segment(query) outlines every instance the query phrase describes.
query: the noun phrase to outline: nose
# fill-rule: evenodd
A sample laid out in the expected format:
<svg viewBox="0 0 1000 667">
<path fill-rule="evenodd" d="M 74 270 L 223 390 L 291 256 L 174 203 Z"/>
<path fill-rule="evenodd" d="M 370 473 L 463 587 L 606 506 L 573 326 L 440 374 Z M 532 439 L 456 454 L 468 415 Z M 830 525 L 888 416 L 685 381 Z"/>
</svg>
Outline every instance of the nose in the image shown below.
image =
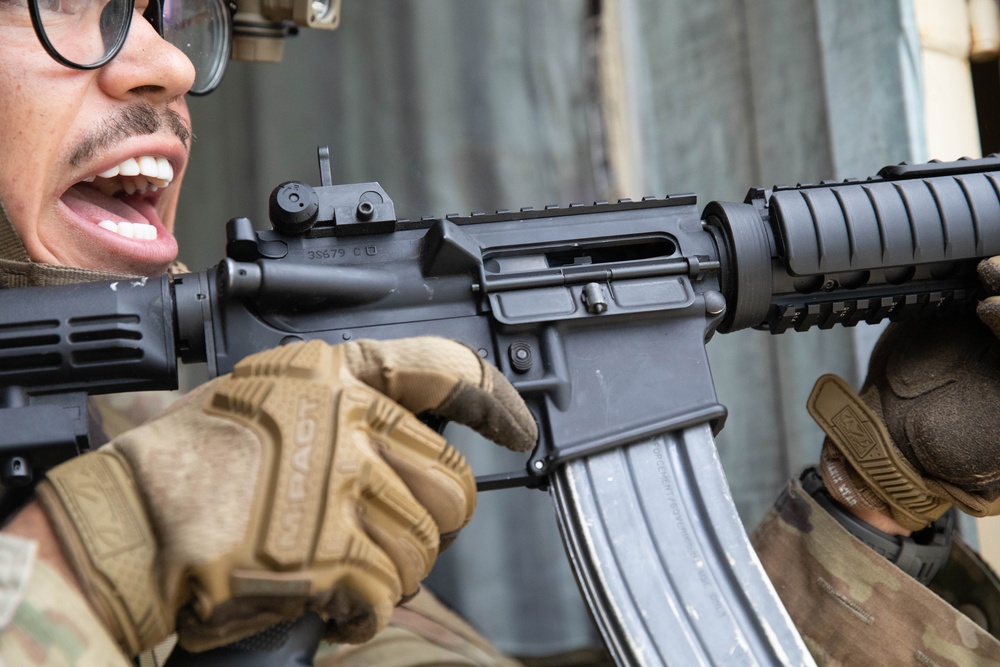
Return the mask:
<svg viewBox="0 0 1000 667">
<path fill-rule="evenodd" d="M 140 96 L 150 101 L 168 102 L 186 93 L 192 87 L 195 77 L 194 66 L 186 55 L 161 37 L 154 27 L 141 15 L 141 10 L 135 9 L 126 41 L 121 50 L 112 61 L 99 70 L 100 84 L 110 96 L 123 99 Z"/>
</svg>

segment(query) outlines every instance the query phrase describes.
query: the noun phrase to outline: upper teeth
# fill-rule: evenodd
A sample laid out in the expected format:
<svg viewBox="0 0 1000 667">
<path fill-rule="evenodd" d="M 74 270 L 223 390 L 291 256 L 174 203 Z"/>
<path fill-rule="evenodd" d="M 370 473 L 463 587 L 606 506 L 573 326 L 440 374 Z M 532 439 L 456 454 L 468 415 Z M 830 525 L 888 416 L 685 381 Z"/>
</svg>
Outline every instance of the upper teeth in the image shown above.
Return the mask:
<svg viewBox="0 0 1000 667">
<path fill-rule="evenodd" d="M 144 155 L 128 159 L 96 175 L 100 178 L 109 179 L 119 176 L 130 177 L 137 177 L 132 180 L 121 182 L 128 195 L 148 189 L 164 188 L 170 184 L 174 176 L 172 166 L 166 158 Z"/>
</svg>

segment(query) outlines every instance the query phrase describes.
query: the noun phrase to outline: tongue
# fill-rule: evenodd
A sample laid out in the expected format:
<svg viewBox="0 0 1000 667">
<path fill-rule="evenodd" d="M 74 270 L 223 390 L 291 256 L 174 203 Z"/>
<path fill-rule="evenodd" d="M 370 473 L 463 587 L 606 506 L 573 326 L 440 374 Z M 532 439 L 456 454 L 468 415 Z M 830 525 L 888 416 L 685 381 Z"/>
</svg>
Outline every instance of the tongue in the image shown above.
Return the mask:
<svg viewBox="0 0 1000 667">
<path fill-rule="evenodd" d="M 73 212 L 96 225 L 105 219 L 116 222 L 129 221 L 135 223 L 144 223 L 153 224 L 156 214 L 150 202 L 138 194 L 121 198 L 109 196 L 88 184 L 78 184 L 71 188 L 62 196 L 62 200 Z"/>
</svg>

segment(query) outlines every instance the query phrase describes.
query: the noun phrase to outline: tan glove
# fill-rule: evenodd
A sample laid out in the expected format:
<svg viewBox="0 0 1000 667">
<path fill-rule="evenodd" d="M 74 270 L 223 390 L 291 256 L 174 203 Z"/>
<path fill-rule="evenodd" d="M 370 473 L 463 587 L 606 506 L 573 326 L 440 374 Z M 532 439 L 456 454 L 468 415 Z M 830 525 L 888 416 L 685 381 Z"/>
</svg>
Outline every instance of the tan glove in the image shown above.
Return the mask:
<svg viewBox="0 0 1000 667">
<path fill-rule="evenodd" d="M 978 266 L 978 273 L 983 286 L 991 294 L 977 304 L 977 313 L 982 321 L 991 329 L 996 336 L 1000 339 L 1000 295 L 1000 260 L 1000 256 L 983 260 Z"/>
<path fill-rule="evenodd" d="M 891 517 L 906 530 L 919 530 L 941 516 L 952 505 L 974 516 L 1000 514 L 1000 341 L 973 314 L 948 318 L 938 317 L 891 324 L 873 350 L 868 377 L 859 395 L 835 375 L 821 377 L 809 400 L 809 410 L 828 436 L 822 450 L 820 470 L 828 491 L 848 508 L 876 510 Z"/>
<path fill-rule="evenodd" d="M 414 415 L 426 411 L 469 425 L 488 438 L 520 452 L 533 447 L 537 427 L 520 398 L 499 372 L 463 345 L 436 337 L 385 342 L 359 341 L 334 347 L 318 341 L 286 346 L 247 357 L 230 374 L 202 386 L 158 418 L 119 437 L 96 452 L 76 458 L 51 471 L 37 491 L 86 594 L 111 632 L 130 655 L 162 640 L 177 627 L 183 647 L 196 651 L 224 645 L 312 609 L 327 619 L 330 640 L 362 642 L 386 625 L 396 603 L 417 590 L 438 554 L 440 543 L 468 523 L 475 505 L 475 482 L 462 456 Z"/>
</svg>

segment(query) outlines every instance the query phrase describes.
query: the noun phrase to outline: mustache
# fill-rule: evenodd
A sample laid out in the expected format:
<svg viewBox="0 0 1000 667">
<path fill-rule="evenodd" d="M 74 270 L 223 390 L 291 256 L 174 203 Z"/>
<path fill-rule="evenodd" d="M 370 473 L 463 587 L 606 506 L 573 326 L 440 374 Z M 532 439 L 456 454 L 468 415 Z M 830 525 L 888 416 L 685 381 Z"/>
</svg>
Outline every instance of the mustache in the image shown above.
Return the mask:
<svg viewBox="0 0 1000 667">
<path fill-rule="evenodd" d="M 99 152 L 131 137 L 152 134 L 165 129 L 175 135 L 187 149 L 192 134 L 185 125 L 180 115 L 171 109 L 164 107 L 158 109 L 146 102 L 136 102 L 105 119 L 97 129 L 87 135 L 70 155 L 70 165 L 75 167 L 92 158 Z"/>
</svg>

